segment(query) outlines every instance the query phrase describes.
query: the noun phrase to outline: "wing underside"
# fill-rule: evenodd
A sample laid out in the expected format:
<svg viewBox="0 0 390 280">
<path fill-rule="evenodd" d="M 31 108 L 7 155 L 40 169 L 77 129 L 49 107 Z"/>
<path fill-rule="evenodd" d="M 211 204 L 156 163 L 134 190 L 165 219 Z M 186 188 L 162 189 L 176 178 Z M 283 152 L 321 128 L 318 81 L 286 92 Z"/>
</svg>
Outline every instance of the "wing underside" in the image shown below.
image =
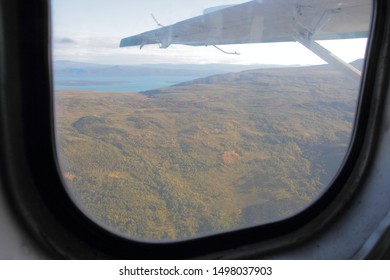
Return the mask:
<svg viewBox="0 0 390 280">
<path fill-rule="evenodd" d="M 358 38 L 368 38 L 372 14 L 372 0 L 256 0 L 241 4 L 215 9 L 200 16 L 188 19 L 175 24 L 121 39 L 120 47 L 133 46 L 143 46 L 149 44 L 159 44 L 160 48 L 167 48 L 172 44 L 178 44 L 194 46 L 205 46 L 212 45 L 223 51 L 216 45 L 297 41 L 331 65 L 355 80 L 361 78 L 361 72 L 357 69 L 336 56 L 317 43 L 316 40 L 328 40 Z"/>
<path fill-rule="evenodd" d="M 143 46 L 149 44 L 159 44 L 163 49 L 172 44 L 178 44 L 194 46 L 258 43 L 276 42 L 297 41 L 297 36 L 306 36 L 313 40 L 356 38 L 367 37 L 370 24 L 372 1 L 364 0 L 280 0 L 258 0 L 228 7 L 167 26 L 122 39 L 120 46 Z"/>
</svg>

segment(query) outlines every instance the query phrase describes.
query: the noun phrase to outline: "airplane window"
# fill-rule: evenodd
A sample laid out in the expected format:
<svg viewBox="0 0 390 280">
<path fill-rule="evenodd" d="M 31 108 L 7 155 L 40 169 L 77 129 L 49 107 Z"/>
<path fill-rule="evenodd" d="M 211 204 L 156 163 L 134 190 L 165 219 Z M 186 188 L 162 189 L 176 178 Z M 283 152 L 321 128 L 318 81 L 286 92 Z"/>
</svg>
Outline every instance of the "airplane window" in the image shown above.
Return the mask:
<svg viewBox="0 0 390 280">
<path fill-rule="evenodd" d="M 152 0 L 139 2 L 120 0 L 114 2 L 99 0 L 52 0 L 52 35 L 56 139 L 60 166 L 67 191 L 79 208 L 95 222 L 112 231 L 136 240 L 165 242 L 193 238 L 255 226 L 285 219 L 305 209 L 325 192 L 341 167 L 351 141 L 372 11 L 372 0 L 292 0 L 278 1 L 202 0 L 198 1 Z"/>
</svg>

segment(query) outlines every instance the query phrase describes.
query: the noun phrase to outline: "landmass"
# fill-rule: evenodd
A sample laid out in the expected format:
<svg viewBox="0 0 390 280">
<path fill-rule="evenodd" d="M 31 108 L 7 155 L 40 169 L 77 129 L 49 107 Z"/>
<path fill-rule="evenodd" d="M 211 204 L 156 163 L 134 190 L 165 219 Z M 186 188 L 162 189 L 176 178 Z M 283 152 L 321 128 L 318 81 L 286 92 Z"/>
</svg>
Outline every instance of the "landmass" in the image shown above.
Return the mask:
<svg viewBox="0 0 390 280">
<path fill-rule="evenodd" d="M 197 237 L 276 221 L 293 215 L 309 206 L 327 187 L 341 165 L 350 142 L 358 95 L 358 86 L 327 66 L 313 66 L 281 69 L 262 69 L 214 75 L 169 87 L 140 93 L 128 92 L 59 91 L 55 93 L 57 144 L 62 171 L 72 197 L 82 210 L 95 220 L 112 230 L 138 240 L 165 241 Z"/>
</svg>

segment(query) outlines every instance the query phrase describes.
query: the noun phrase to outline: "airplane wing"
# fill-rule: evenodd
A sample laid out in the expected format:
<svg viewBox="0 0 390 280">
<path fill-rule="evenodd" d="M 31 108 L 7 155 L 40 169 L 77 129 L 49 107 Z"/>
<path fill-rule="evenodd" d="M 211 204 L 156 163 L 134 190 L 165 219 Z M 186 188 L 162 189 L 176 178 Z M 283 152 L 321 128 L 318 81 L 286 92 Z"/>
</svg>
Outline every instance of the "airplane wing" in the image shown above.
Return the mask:
<svg viewBox="0 0 390 280">
<path fill-rule="evenodd" d="M 121 40 L 120 47 L 135 46 L 142 46 L 150 44 L 159 44 L 161 48 L 166 48 L 173 44 L 198 46 L 276 42 L 299 41 L 299 37 L 304 37 L 313 40 L 356 38 L 368 37 L 371 15 L 372 0 L 257 0 L 231 6 L 217 10 L 167 26 L 125 38 Z"/>
</svg>

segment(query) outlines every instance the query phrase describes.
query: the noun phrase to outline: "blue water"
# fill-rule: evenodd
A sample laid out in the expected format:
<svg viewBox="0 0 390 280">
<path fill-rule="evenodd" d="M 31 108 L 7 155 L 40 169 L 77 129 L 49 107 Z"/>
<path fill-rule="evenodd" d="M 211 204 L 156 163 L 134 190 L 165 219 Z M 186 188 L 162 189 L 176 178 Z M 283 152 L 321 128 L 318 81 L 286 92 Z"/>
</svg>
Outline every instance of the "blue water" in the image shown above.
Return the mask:
<svg viewBox="0 0 390 280">
<path fill-rule="evenodd" d="M 119 77 L 107 77 L 79 76 L 81 77 L 73 76 L 55 76 L 54 83 L 55 90 L 85 90 L 111 92 L 139 92 L 172 86 L 179 83 L 200 78 L 199 76 L 174 76 L 141 76 Z"/>
</svg>

